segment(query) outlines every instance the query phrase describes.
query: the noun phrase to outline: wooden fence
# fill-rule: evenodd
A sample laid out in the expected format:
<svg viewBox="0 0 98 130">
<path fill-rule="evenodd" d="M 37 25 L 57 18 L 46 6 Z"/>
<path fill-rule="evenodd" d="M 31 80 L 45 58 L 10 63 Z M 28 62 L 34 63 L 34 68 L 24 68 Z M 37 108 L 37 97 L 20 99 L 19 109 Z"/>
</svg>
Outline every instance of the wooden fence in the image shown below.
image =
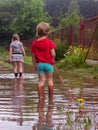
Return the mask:
<svg viewBox="0 0 98 130">
<path fill-rule="evenodd" d="M 49 37 L 53 40 L 58 39 L 62 42 L 64 41 L 68 41 L 66 42 L 70 45 L 78 44 L 82 44 L 84 47 L 88 47 L 96 41 L 98 41 L 98 16 L 95 17 L 94 17 L 87 19 L 80 19 L 79 27 L 78 31 L 74 26 L 75 25 L 71 25 L 65 28 L 59 29 L 53 32 L 51 32 Z M 25 40 L 23 40 L 24 46 L 30 49 L 31 47 L 31 43 L 32 45 L 33 40 L 35 40 L 35 37 Z"/>
</svg>

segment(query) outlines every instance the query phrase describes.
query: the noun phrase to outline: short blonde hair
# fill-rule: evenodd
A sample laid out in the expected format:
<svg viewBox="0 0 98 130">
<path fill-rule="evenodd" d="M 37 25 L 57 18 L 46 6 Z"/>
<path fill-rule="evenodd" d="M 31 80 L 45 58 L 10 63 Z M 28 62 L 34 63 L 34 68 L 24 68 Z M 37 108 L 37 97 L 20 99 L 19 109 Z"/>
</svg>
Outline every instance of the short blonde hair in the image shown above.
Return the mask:
<svg viewBox="0 0 98 130">
<path fill-rule="evenodd" d="M 12 38 L 12 42 L 13 41 L 17 40 L 20 41 L 20 38 L 18 34 L 13 34 Z"/>
<path fill-rule="evenodd" d="M 36 36 L 40 37 L 43 36 L 48 35 L 50 30 L 50 25 L 49 24 L 45 22 L 42 22 L 38 24 L 36 28 Z"/>
</svg>

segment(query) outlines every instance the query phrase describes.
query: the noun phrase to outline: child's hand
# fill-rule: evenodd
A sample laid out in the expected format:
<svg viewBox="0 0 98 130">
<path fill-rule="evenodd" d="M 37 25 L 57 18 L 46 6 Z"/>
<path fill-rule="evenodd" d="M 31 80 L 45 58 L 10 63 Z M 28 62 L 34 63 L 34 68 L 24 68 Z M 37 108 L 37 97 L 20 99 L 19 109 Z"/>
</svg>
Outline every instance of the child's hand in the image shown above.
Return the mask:
<svg viewBox="0 0 98 130">
<path fill-rule="evenodd" d="M 24 58 L 26 58 L 26 55 L 24 55 Z"/>
</svg>

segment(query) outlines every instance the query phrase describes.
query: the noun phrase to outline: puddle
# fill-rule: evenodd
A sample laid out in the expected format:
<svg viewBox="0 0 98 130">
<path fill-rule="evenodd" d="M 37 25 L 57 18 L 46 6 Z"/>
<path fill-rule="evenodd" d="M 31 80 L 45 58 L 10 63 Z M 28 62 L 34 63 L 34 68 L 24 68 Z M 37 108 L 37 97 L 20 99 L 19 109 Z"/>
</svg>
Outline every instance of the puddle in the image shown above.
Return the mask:
<svg viewBox="0 0 98 130">
<path fill-rule="evenodd" d="M 31 73 L 31 70 L 27 70 L 24 74 L 25 78 L 24 80 L 17 79 L 17 80 L 14 79 L 14 75 L 9 70 L 5 69 L 3 74 L 3 70 L 0 70 L 0 130 L 53 130 L 98 130 L 98 80 L 97 80 L 75 76 L 73 74 L 65 72 L 63 73 L 62 71 L 62 77 L 64 80 L 65 85 L 63 85 L 59 79 L 58 74 L 54 73 L 54 85 L 55 83 L 54 92 L 54 96 L 53 103 L 48 102 L 48 89 L 46 84 L 45 87 L 45 102 L 39 102 L 38 97 L 37 90 L 37 86 L 38 78 L 37 74 Z M 78 98 L 81 97 L 85 100 L 86 106 L 81 108 L 78 108 L 75 103 L 76 103 L 77 98 Z M 73 102 L 72 103 L 71 98 L 73 98 Z"/>
<path fill-rule="evenodd" d="M 14 79 L 15 78 L 13 73 L 9 73 L 5 74 L 0 74 L 0 79 Z M 33 79 L 39 76 L 36 74 L 24 73 L 23 76 L 25 79 Z"/>
</svg>

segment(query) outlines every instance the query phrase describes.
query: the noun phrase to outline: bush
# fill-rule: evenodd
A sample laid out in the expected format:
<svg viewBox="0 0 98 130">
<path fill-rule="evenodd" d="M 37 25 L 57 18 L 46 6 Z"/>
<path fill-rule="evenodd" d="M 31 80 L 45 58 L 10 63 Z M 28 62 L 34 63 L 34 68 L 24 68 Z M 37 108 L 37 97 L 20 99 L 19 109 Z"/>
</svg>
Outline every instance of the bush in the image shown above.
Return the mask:
<svg viewBox="0 0 98 130">
<path fill-rule="evenodd" d="M 64 59 L 60 61 L 58 65 L 60 66 L 58 67 L 64 67 L 68 68 L 79 67 L 87 67 L 86 63 L 84 61 L 85 56 L 86 52 L 85 48 L 83 51 L 83 48 L 78 46 L 79 47 L 76 47 L 70 46 L 67 52 L 64 54 L 65 58 Z"/>
<path fill-rule="evenodd" d="M 68 49 L 68 43 L 66 41 L 62 42 L 60 40 L 56 39 L 55 38 L 56 47 L 57 45 L 56 50 L 56 59 L 54 60 L 58 61 L 64 58 L 64 55 Z"/>
<path fill-rule="evenodd" d="M 2 59 L 6 59 L 8 56 L 8 52 L 5 48 L 0 46 L 0 56 Z"/>
</svg>

